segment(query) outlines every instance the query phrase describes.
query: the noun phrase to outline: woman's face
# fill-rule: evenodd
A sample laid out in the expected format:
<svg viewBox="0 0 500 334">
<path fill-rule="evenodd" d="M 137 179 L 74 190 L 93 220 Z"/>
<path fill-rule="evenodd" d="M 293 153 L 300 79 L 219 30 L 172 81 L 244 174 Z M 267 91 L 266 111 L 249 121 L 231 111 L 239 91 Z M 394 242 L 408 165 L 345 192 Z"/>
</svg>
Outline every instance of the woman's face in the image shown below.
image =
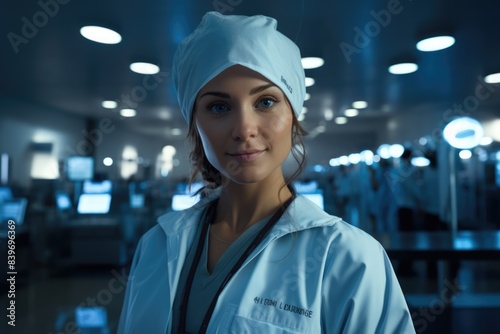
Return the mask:
<svg viewBox="0 0 500 334">
<path fill-rule="evenodd" d="M 222 72 L 203 87 L 196 98 L 194 112 L 194 121 L 201 139 L 207 159 L 223 176 L 237 183 L 244 184 L 259 182 L 269 177 L 282 177 L 281 164 L 291 151 L 293 112 L 283 92 L 275 85 L 258 73 L 242 66 L 235 65 Z"/>
</svg>

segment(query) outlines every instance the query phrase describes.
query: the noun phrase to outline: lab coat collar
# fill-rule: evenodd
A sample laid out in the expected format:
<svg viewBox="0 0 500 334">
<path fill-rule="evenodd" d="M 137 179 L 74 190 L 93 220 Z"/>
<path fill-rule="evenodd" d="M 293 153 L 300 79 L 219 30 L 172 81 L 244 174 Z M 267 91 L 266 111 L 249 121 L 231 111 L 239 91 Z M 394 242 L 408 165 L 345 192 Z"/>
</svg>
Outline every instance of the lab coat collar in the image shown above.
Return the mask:
<svg viewBox="0 0 500 334">
<path fill-rule="evenodd" d="M 291 233 L 315 227 L 331 226 L 342 220 L 340 217 L 332 216 L 325 212 L 315 204 L 303 196 L 297 195 L 270 233 L 270 237 L 275 238 Z M 214 194 L 203 199 L 191 208 L 181 211 L 168 213 L 158 218 L 158 223 L 167 235 L 178 234 L 187 228 L 191 228 L 198 225 L 202 218 L 206 208 L 210 202 L 217 198 L 218 194 Z"/>
</svg>

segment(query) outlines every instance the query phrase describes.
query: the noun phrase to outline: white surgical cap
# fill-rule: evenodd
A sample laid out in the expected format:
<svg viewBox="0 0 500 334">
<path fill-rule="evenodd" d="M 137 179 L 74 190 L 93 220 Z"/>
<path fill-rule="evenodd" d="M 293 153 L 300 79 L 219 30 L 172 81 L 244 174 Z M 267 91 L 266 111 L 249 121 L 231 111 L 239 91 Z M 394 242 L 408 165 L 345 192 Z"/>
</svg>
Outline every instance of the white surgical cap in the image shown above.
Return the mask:
<svg viewBox="0 0 500 334">
<path fill-rule="evenodd" d="M 301 61 L 300 51 L 296 44 L 277 30 L 277 21 L 273 18 L 260 15 L 255 16 L 225 15 L 213 11 L 205 14 L 200 24 L 192 34 L 185 38 L 178 48 L 174 56 L 172 76 L 182 114 L 188 123 L 197 94 L 209 81 L 226 69 L 237 64 L 241 65 L 261 74 L 281 89 L 289 100 L 297 118 L 302 110 L 305 94 L 305 76 Z"/>
</svg>

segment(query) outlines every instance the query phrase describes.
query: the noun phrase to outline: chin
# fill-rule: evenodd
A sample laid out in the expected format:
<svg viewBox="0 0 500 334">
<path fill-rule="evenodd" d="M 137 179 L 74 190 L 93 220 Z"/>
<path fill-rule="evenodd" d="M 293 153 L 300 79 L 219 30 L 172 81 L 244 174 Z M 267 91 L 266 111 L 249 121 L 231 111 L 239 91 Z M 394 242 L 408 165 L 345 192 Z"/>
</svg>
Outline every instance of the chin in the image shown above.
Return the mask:
<svg viewBox="0 0 500 334">
<path fill-rule="evenodd" d="M 234 183 L 243 185 L 250 184 L 255 184 L 260 182 L 264 180 L 266 177 L 262 175 L 259 175 L 259 173 L 251 172 L 253 173 L 243 171 L 235 175 L 231 175 L 228 173 L 225 174 L 225 176 L 229 181 Z"/>
</svg>

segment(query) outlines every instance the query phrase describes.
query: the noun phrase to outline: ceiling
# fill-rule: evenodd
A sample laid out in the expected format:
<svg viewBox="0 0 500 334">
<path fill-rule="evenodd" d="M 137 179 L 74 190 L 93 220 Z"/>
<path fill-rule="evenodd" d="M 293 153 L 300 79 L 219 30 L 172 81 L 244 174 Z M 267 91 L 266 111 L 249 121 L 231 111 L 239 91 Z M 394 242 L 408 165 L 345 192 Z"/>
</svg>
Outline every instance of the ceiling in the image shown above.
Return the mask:
<svg viewBox="0 0 500 334">
<path fill-rule="evenodd" d="M 123 120 L 123 124 L 141 133 L 168 137 L 171 128 L 186 128 L 178 108 L 170 77 L 170 66 L 176 47 L 182 39 L 196 27 L 204 13 L 211 10 L 242 15 L 264 14 L 278 19 L 278 28 L 298 44 L 304 56 L 318 56 L 326 59 L 323 67 L 306 71 L 306 75 L 315 78 L 316 84 L 306 90 L 313 96 L 305 104 L 309 110 L 305 119 L 306 127 L 310 128 L 325 123 L 327 131 L 350 131 L 379 123 L 372 120 L 387 118 L 395 113 L 410 112 L 420 105 L 451 105 L 473 94 L 483 75 L 500 70 L 500 5 L 494 0 L 457 1 L 447 0 L 322 1 L 288 0 L 224 0 L 192 1 L 153 0 L 147 1 L 47 0 L 35 1 L 20 0 L 8 2 L 0 15 L 0 28 L 3 35 L 0 57 L 3 61 L 0 79 L 0 95 L 19 99 L 42 106 L 95 118 L 109 117 L 118 118 L 118 113 L 101 107 L 101 102 L 108 99 L 117 100 L 120 106 L 131 106 L 137 109 L 137 117 Z M 116 29 L 123 37 L 122 43 L 115 45 L 100 44 L 84 39 L 78 31 L 86 24 L 99 24 Z M 420 36 L 441 31 L 453 33 L 457 41 L 451 48 L 431 53 L 420 52 L 414 47 Z M 345 125 L 337 125 L 332 121 L 324 123 L 323 110 L 331 108 L 337 117 L 356 100 L 366 100 L 370 106 Z M 388 73 L 387 68 L 392 61 L 412 59 L 420 65 L 417 72 L 398 76 Z M 160 73 L 155 77 L 146 77 L 128 70 L 132 61 L 149 61 L 160 65 Z M 500 110 L 500 96 L 498 88 L 491 98 L 481 102 L 481 108 Z M 369 34 L 363 39 L 357 31 Z"/>
</svg>

